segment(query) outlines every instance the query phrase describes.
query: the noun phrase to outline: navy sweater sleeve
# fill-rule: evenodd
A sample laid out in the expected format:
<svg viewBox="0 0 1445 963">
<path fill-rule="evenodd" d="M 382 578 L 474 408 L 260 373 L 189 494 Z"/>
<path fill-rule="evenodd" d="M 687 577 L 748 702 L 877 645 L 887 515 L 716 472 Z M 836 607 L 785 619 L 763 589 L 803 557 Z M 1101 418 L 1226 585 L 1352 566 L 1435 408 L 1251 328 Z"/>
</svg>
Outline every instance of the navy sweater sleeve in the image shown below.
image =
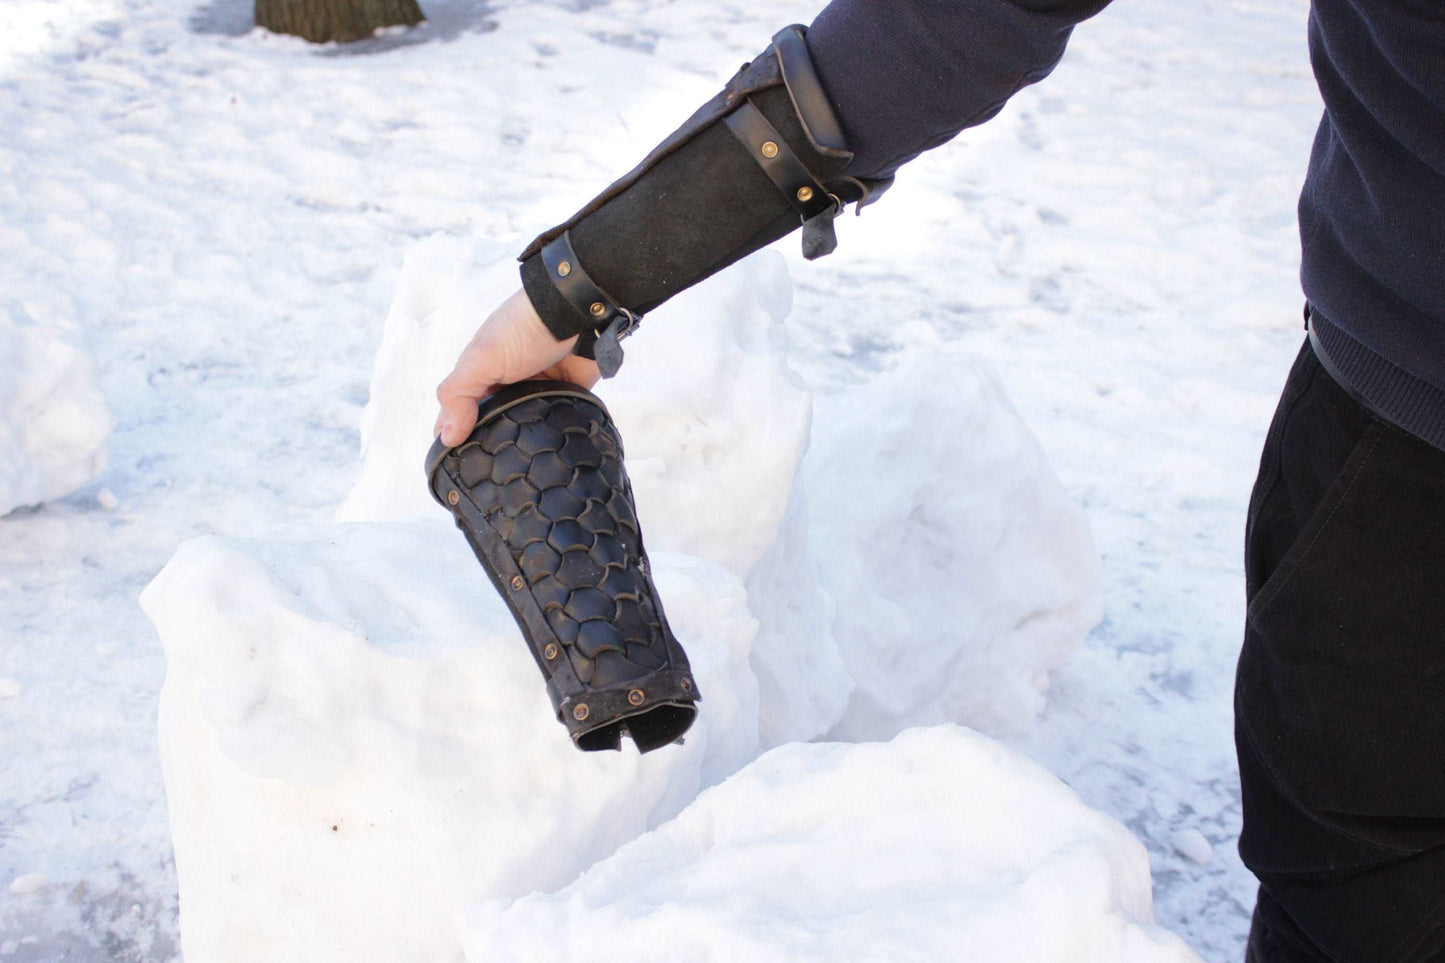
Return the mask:
<svg viewBox="0 0 1445 963">
<path fill-rule="evenodd" d="M 1015 92 L 1048 76 L 1061 57 L 1074 25 L 1100 11 L 1110 0 L 833 0 L 810 26 L 806 39 L 817 69 L 856 155 L 848 173 L 863 177 L 884 177 L 913 157 L 994 116 Z"/>
<path fill-rule="evenodd" d="M 1303 287 L 1311 305 L 1316 347 L 1346 383 L 1383 417 L 1445 450 L 1445 15 L 1442 0 L 1313 0 L 1310 21 L 1311 56 L 1326 106 L 1300 205 Z M 810 27 L 806 41 L 856 157 L 847 172 L 862 177 L 884 177 L 915 156 L 992 117 L 1017 90 L 1047 76 L 1062 56 L 1073 26 L 1105 7 L 1109 0 L 832 0 Z"/>
</svg>

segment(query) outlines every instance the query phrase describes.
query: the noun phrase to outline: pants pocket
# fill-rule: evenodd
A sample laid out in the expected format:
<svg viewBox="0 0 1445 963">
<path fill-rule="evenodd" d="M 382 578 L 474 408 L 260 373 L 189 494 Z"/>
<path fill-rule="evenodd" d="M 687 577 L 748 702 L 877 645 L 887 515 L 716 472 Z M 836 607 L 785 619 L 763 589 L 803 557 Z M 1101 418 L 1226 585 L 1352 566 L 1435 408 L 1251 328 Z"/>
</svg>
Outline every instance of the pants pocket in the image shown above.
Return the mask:
<svg viewBox="0 0 1445 963">
<path fill-rule="evenodd" d="M 1236 721 L 1261 773 L 1300 815 L 1343 842 L 1340 847 L 1314 846 L 1286 871 L 1338 870 L 1445 844 L 1445 455 L 1372 418 L 1294 539 L 1250 600 L 1236 686 Z M 1260 524 L 1268 524 L 1269 504 L 1261 506 Z"/>
</svg>

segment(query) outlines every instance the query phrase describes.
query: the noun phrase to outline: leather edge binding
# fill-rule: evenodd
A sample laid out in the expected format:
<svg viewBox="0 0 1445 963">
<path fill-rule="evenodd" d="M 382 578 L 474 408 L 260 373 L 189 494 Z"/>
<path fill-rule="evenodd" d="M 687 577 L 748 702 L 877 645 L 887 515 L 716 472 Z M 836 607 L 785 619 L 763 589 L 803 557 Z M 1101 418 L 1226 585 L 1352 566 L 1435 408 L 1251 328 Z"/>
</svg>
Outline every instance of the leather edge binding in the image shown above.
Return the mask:
<svg viewBox="0 0 1445 963">
<path fill-rule="evenodd" d="M 849 149 L 840 123 L 813 65 L 805 40 L 806 28 L 799 24 L 793 24 L 777 32 L 772 39 L 774 53 L 778 60 L 783 80 L 797 115 L 814 149 L 822 155 L 851 160 L 853 153 Z"/>
<path fill-rule="evenodd" d="M 601 398 L 588 390 L 570 382 L 542 379 L 517 382 L 504 386 L 479 402 L 477 425 L 524 401 L 537 397 L 554 396 L 572 396 L 595 404 L 609 420 L 613 420 L 610 412 Z M 436 473 L 447 453 L 454 450 L 453 446 L 447 446 L 437 437 L 426 455 L 425 469 L 432 495 L 439 503 L 450 510 L 443 497 L 436 490 L 434 482 Z M 623 454 L 619 437 L 619 455 Z"/>
</svg>

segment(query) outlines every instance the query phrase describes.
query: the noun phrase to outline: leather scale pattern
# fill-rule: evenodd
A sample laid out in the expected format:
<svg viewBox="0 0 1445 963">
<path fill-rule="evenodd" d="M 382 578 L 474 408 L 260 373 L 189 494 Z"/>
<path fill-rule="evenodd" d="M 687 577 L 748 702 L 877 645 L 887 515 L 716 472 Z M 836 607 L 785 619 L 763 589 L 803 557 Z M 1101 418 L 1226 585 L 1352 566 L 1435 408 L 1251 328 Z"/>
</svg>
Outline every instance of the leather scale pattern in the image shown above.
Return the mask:
<svg viewBox="0 0 1445 963">
<path fill-rule="evenodd" d="M 559 718 L 582 749 L 618 748 L 625 731 L 643 752 L 676 740 L 691 723 L 699 696 L 685 655 L 668 624 L 650 574 L 619 437 L 601 401 L 576 386 L 553 382 L 531 382 L 507 388 L 483 402 L 478 426 L 464 443 L 450 450 L 437 445 L 428 461 L 433 495 L 452 512 L 489 576 L 512 610 L 545 677 Z"/>
</svg>

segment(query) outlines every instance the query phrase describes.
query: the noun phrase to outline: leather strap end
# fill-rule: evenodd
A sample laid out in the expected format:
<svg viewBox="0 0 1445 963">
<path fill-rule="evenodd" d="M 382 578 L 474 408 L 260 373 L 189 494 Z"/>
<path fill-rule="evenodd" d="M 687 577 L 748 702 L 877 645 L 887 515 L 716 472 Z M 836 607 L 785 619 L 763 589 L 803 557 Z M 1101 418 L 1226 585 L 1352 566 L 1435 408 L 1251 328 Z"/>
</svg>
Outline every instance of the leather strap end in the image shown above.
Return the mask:
<svg viewBox="0 0 1445 963">
<path fill-rule="evenodd" d="M 826 210 L 805 221 L 802 230 L 802 253 L 806 260 L 814 260 L 832 253 L 837 248 L 837 240 L 834 223 L 837 214 L 841 209 L 841 203 L 836 203 Z"/>
<path fill-rule="evenodd" d="M 625 313 L 621 313 L 607 327 L 596 333 L 591 349 L 601 375 L 605 379 L 610 379 L 618 373 L 624 359 L 624 355 L 620 343 L 621 339 L 631 333 L 638 322 Z"/>
</svg>

